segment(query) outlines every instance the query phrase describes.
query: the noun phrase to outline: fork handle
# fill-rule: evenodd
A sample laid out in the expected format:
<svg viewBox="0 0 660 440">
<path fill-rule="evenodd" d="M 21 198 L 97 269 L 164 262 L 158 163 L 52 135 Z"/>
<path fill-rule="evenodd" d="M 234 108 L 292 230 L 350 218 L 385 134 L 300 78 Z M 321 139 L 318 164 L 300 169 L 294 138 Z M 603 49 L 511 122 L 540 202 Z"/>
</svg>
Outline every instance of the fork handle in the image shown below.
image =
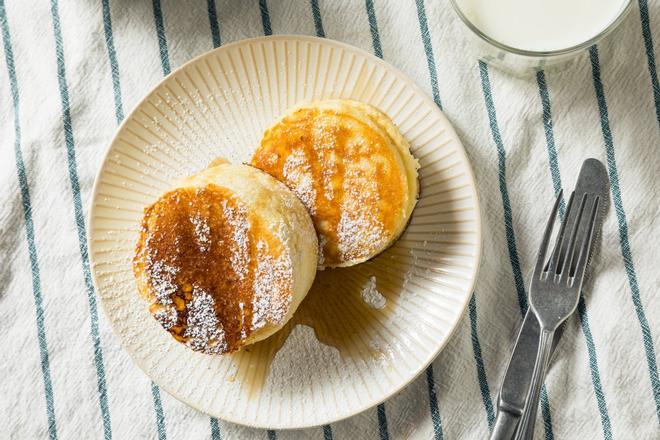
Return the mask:
<svg viewBox="0 0 660 440">
<path fill-rule="evenodd" d="M 535 365 L 533 372 L 531 386 L 526 407 L 520 422 L 516 437 L 516 440 L 532 440 L 541 389 L 543 384 L 547 368 L 552 351 L 552 343 L 554 330 L 541 329 L 540 338 Z"/>
</svg>

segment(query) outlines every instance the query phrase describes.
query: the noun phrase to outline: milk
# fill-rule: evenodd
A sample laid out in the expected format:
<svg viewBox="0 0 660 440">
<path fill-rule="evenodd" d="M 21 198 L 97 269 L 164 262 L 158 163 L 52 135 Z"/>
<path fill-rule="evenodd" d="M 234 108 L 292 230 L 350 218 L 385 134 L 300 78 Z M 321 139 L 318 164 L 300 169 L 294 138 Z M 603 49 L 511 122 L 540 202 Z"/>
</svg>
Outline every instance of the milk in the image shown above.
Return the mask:
<svg viewBox="0 0 660 440">
<path fill-rule="evenodd" d="M 534 51 L 551 51 L 569 48 L 580 44 L 596 36 L 615 20 L 627 3 L 627 0 L 456 0 L 462 12 L 480 31 L 498 42 L 519 49 Z"/>
</svg>

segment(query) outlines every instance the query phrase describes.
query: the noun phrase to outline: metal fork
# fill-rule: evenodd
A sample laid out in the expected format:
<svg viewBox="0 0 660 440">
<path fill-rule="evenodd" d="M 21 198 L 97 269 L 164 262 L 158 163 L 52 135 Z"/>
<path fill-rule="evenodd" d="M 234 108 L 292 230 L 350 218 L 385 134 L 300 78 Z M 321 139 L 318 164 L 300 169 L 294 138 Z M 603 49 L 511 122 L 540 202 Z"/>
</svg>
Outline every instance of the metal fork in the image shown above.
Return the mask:
<svg viewBox="0 0 660 440">
<path fill-rule="evenodd" d="M 516 436 L 518 440 L 530 439 L 536 417 L 540 393 L 550 358 L 553 338 L 556 330 L 576 309 L 590 254 L 595 228 L 599 215 L 599 211 L 606 201 L 600 188 L 585 188 L 585 191 L 573 192 L 569 200 L 567 211 L 559 230 L 553 251 L 547 261 L 548 247 L 556 219 L 561 193 L 556 200 L 542 240 L 532 278 L 529 295 L 530 306 L 538 320 L 540 331 L 538 350 L 526 410 L 521 419 Z"/>
</svg>

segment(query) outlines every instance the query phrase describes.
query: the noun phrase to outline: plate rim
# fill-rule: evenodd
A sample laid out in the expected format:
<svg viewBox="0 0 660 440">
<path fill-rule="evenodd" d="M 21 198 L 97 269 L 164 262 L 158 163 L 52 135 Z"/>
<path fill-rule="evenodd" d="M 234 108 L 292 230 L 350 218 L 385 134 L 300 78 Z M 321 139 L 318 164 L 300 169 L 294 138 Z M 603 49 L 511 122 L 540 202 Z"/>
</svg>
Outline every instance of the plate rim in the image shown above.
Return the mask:
<svg viewBox="0 0 660 440">
<path fill-rule="evenodd" d="M 192 58 L 163 77 L 135 104 L 116 128 L 112 138 L 108 143 L 97 171 L 88 205 L 86 236 L 93 286 L 106 319 L 121 347 L 129 356 L 132 361 L 147 377 L 173 397 L 200 412 L 227 422 L 258 429 L 293 430 L 306 429 L 334 423 L 347 419 L 370 409 L 388 400 L 416 380 L 440 354 L 454 335 L 461 321 L 464 317 L 467 306 L 473 294 L 483 255 L 483 222 L 481 205 L 475 175 L 465 147 L 450 121 L 444 113 L 422 88 L 395 66 L 361 48 L 341 41 L 313 36 L 293 34 L 279 34 L 238 40 L 212 49 Z M 102 172 L 107 164 L 114 146 L 125 127 L 153 93 L 172 77 L 189 66 L 214 53 L 231 50 L 236 46 L 282 40 L 319 43 L 323 45 L 330 45 L 353 52 L 368 59 L 382 69 L 388 70 L 407 86 L 417 96 L 432 109 L 432 113 L 445 123 L 450 134 L 457 144 L 457 151 L 466 167 L 466 173 L 470 183 L 470 191 L 475 201 L 475 230 L 477 237 L 475 245 L 474 267 L 469 280 L 469 287 L 454 320 L 450 321 L 450 326 L 446 335 L 433 352 L 419 364 L 417 369 L 405 380 L 396 387 L 392 387 L 382 399 L 369 401 L 365 404 L 344 414 L 328 418 L 320 423 L 310 423 L 300 422 L 293 425 L 282 424 L 276 425 L 264 425 L 234 418 L 226 415 L 213 415 L 198 407 L 196 403 L 173 392 L 169 386 L 156 382 L 138 359 L 139 358 L 125 342 L 115 326 L 100 291 L 95 268 L 96 262 L 94 257 L 92 237 L 92 227 Z"/>
</svg>

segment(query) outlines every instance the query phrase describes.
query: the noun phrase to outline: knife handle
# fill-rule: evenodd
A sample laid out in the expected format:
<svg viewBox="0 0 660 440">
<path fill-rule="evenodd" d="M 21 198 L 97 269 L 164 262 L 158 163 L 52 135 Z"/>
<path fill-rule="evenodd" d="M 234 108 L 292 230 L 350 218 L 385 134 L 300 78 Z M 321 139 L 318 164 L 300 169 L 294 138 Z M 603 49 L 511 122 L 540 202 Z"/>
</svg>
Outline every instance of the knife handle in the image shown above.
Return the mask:
<svg viewBox="0 0 660 440">
<path fill-rule="evenodd" d="M 519 416 L 502 409 L 497 412 L 497 416 L 491 433 L 490 440 L 513 440 L 518 424 Z"/>
<path fill-rule="evenodd" d="M 536 317 L 532 311 L 528 310 L 521 325 L 516 342 L 504 375 L 498 398 L 497 415 L 490 440 L 513 439 L 518 426 L 520 418 L 527 408 L 527 401 L 529 397 L 529 390 L 538 347 L 540 329 Z M 563 324 L 557 331 L 553 340 L 553 353 L 563 331 Z"/>
</svg>

